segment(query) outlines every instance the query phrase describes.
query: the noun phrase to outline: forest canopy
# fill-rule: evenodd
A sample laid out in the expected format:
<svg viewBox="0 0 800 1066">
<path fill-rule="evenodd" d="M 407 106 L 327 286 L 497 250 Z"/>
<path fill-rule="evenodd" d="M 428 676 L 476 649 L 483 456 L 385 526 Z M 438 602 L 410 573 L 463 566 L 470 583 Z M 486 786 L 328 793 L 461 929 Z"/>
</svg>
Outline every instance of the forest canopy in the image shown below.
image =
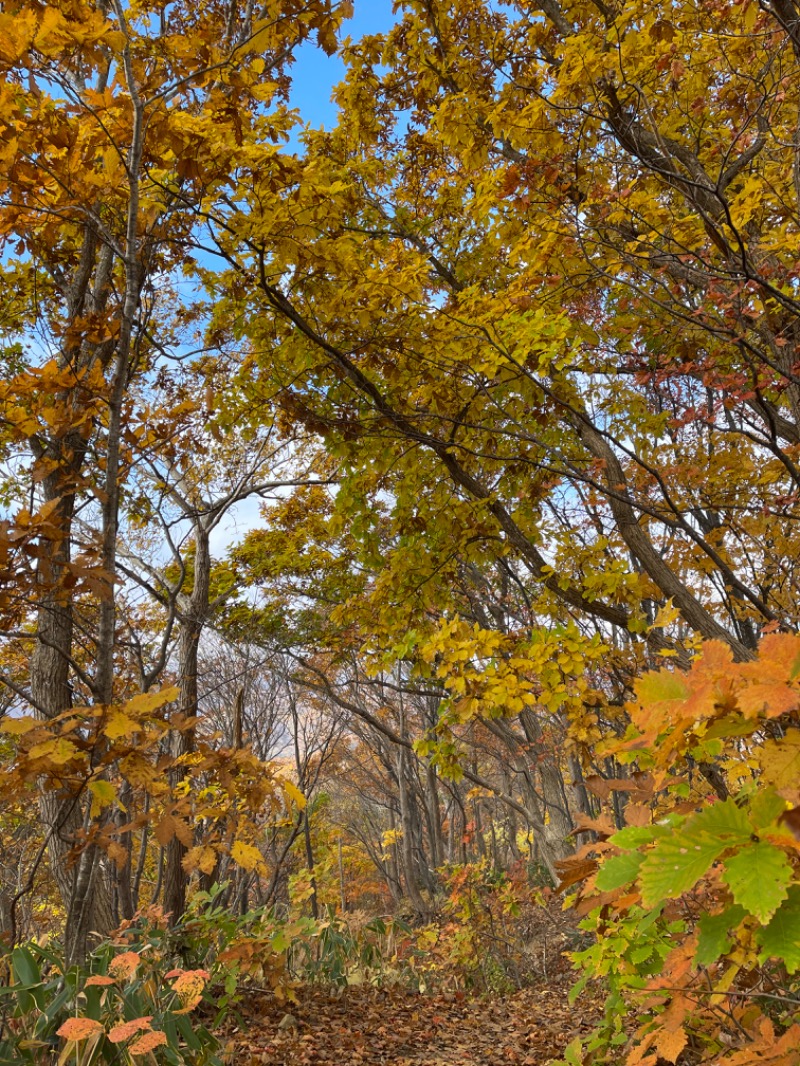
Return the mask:
<svg viewBox="0 0 800 1066">
<path fill-rule="evenodd" d="M 62 1047 L 125 1043 L 126 1054 L 172 1055 L 197 1036 L 184 1015 L 256 956 L 282 990 L 297 943 L 328 914 L 394 915 L 414 929 L 419 952 L 476 980 L 484 928 L 466 897 L 543 910 L 566 898 L 580 920 L 571 959 L 609 998 L 588 1050 L 572 1044 L 566 1062 L 800 1064 L 800 730 L 800 7 L 795 0 L 541 0 L 398 0 L 388 33 L 348 36 L 349 0 L 0 0 L 0 924 L 7 991 L 30 984 L 31 946 L 51 937 L 67 967 L 112 981 L 120 930 L 168 930 L 187 968 L 185 923 L 260 913 L 261 933 L 231 925 L 229 952 L 174 978 L 173 997 L 117 1041 L 97 1010 L 56 1031 L 57 1014 L 31 1024 Z M 331 128 L 315 128 L 291 102 L 294 58 L 310 47 L 344 61 Z M 0 1052 L 23 1031 L 27 1008 L 6 997 Z M 502 953 L 486 982 L 521 979 L 519 964 Z M 443 950 L 443 899 L 462 939 Z"/>
</svg>

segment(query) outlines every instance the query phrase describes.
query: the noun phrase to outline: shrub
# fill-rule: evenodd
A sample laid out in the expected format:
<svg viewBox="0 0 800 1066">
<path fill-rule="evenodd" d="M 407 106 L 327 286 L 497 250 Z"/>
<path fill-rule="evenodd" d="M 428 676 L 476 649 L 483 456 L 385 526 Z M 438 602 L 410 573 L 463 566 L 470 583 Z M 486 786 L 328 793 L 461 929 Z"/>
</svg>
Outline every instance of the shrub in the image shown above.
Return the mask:
<svg viewBox="0 0 800 1066">
<path fill-rule="evenodd" d="M 585 880 L 578 901 L 587 917 L 583 927 L 596 933 L 596 943 L 572 958 L 585 971 L 577 990 L 594 978 L 607 982 L 606 1022 L 596 1033 L 590 1049 L 628 1066 L 655 1066 L 657 1062 L 713 1063 L 717 1066 L 797 1065 L 800 1061 L 800 728 L 800 638 L 783 633 L 763 639 L 756 663 L 735 663 L 725 645 L 708 643 L 687 674 L 665 670 L 643 676 L 637 684 L 628 733 L 613 749 L 618 759 L 635 760 L 639 768 L 625 780 L 589 782 L 599 796 L 618 789 L 628 795 L 625 827 L 617 832 L 609 820 L 592 823 L 600 839 L 564 864 L 565 884 Z M 630 1040 L 620 1020 L 625 1010 L 631 1010 Z M 629 1042 L 627 1058 L 619 1058 L 619 1045 Z M 576 1045 L 566 1061 L 579 1061 Z"/>
<path fill-rule="evenodd" d="M 84 967 L 66 967 L 61 946 L 30 943 L 17 947 L 5 958 L 6 982 L 0 991 L 0 1064 L 44 1066 L 48 1063 L 81 1066 L 133 1063 L 149 1052 L 152 1061 L 171 1066 L 219 1066 L 216 1038 L 197 1019 L 196 1010 L 207 996 L 209 971 L 174 966 L 175 959 L 165 950 L 169 943 L 165 924 L 151 914 L 145 922 L 127 928 L 123 942 L 105 943 L 90 955 Z"/>
</svg>

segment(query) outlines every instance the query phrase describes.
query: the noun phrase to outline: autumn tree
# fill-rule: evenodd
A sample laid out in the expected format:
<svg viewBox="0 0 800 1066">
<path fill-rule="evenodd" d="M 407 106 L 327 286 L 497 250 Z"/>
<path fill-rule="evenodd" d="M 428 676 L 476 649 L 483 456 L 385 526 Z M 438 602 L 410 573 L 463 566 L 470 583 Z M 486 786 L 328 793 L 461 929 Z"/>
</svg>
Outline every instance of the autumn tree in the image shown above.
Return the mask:
<svg viewBox="0 0 800 1066">
<path fill-rule="evenodd" d="M 219 315 L 246 316 L 254 347 L 270 354 L 247 369 L 252 394 L 277 396 L 284 411 L 321 435 L 343 471 L 330 526 L 353 538 L 352 558 L 372 579 L 343 592 L 336 613 L 376 677 L 410 661 L 419 680 L 444 687 L 435 734 L 416 748 L 456 774 L 466 764 L 458 729 L 478 717 L 505 735 L 513 716 L 534 716 L 532 739 L 549 717 L 570 731 L 575 805 L 585 806 L 582 831 L 598 835 L 571 867 L 577 881 L 591 876 L 584 904 L 599 945 L 582 957 L 591 973 L 613 974 L 610 1013 L 623 1017 L 622 988 L 648 992 L 627 1062 L 676 1061 L 686 1050 L 711 1062 L 796 1061 L 796 789 L 784 769 L 796 765 L 797 686 L 798 322 L 798 221 L 800 206 L 796 143 L 800 8 L 793 2 L 503 4 L 407 0 L 393 31 L 349 45 L 337 129 L 306 134 L 306 152 L 276 191 L 260 185 L 231 228 L 210 220 L 230 269 Z M 462 589 L 465 570 L 480 579 L 502 567 L 527 608 L 510 626 Z M 771 985 L 787 1008 L 778 1025 L 754 1002 L 742 970 Z M 588 816 L 597 799 L 611 800 L 615 823 Z M 675 669 L 633 680 L 665 658 Z M 612 1048 L 625 1041 L 619 1022 L 606 1034 Z M 275 241 L 275 219 L 294 240 Z M 632 770 L 602 764 L 619 756 Z"/>
<path fill-rule="evenodd" d="M 442 3 L 410 0 L 390 34 L 353 43 L 346 51 L 348 77 L 336 92 L 341 116 L 336 130 L 311 132 L 277 188 L 257 180 L 238 216 L 208 219 L 220 253 L 230 265 L 217 317 L 246 320 L 257 354 L 246 368 L 250 395 L 276 397 L 287 417 L 320 434 L 344 471 L 333 518 L 356 540 L 355 560 L 380 574 L 368 587 L 343 596 L 339 620 L 359 630 L 375 666 L 411 654 L 423 675 L 434 672 L 448 690 L 444 716 L 499 715 L 540 707 L 569 721 L 589 744 L 603 708 L 618 706 L 640 665 L 666 655 L 685 665 L 700 639 L 718 639 L 747 661 L 763 631 L 797 626 L 792 532 L 797 500 L 796 333 L 797 196 L 794 149 L 797 44 L 793 8 L 781 4 L 601 5 Z M 457 624 L 459 575 L 501 568 L 527 603 L 528 618 L 505 633 L 486 612 L 471 635 Z"/>
<path fill-rule="evenodd" d="M 109 706 L 119 692 L 116 590 L 119 519 L 133 452 L 146 434 L 139 405 L 153 375 L 181 351 L 180 329 L 169 323 L 170 280 L 185 274 L 200 289 L 198 209 L 220 198 L 244 161 L 246 139 L 275 147 L 292 123 L 285 106 L 286 65 L 294 46 L 315 33 L 324 48 L 333 48 L 337 5 L 291 1 L 277 6 L 211 4 L 200 9 L 153 4 L 115 5 L 4 4 L 2 11 L 2 177 L 0 203 L 4 284 L 9 297 L 3 322 L 7 376 L 2 389 L 3 447 L 14 474 L 8 492 L 13 515 L 3 526 L 3 566 L 15 575 L 4 603 L 6 630 L 31 643 L 30 677 L 26 685 L 5 679 L 17 696 L 47 722 L 72 707 L 76 687 L 82 701 Z M 90 930 L 105 932 L 112 923 L 109 891 L 96 848 L 85 846 L 76 862 L 69 857 L 85 826 L 81 802 L 56 790 L 40 800 L 54 870 L 67 908 L 71 958 L 83 954 Z M 184 306 L 184 322 L 194 314 Z"/>
</svg>

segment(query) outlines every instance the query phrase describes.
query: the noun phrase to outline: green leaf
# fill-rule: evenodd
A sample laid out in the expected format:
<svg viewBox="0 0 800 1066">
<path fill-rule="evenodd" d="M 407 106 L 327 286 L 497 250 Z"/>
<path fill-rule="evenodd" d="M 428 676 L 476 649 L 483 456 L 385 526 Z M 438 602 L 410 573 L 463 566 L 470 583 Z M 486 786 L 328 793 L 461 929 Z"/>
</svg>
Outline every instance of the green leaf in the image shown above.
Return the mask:
<svg viewBox="0 0 800 1066">
<path fill-rule="evenodd" d="M 636 692 L 641 703 L 645 705 L 675 700 L 683 700 L 689 697 L 689 690 L 681 675 L 673 671 L 663 669 L 657 672 L 650 672 L 639 678 L 636 684 Z"/>
<path fill-rule="evenodd" d="M 776 912 L 767 926 L 758 931 L 757 937 L 764 951 L 764 958 L 773 957 L 782 961 L 791 975 L 800 970 L 800 886 L 794 885 L 788 890 L 787 899 Z"/>
<path fill-rule="evenodd" d="M 637 852 L 631 852 L 614 856 L 604 861 L 596 877 L 596 886 L 601 891 L 612 891 L 630 883 L 635 879 L 645 858 Z"/>
<path fill-rule="evenodd" d="M 727 839 L 727 846 L 746 843 L 752 835 L 752 829 L 745 812 L 737 806 L 734 800 L 729 798 L 723 802 L 717 802 L 709 805 L 685 824 L 684 829 L 685 834 L 704 833 L 714 837 Z"/>
<path fill-rule="evenodd" d="M 738 714 L 725 717 L 711 724 L 703 735 L 704 741 L 719 738 L 727 739 L 731 737 L 749 735 L 754 732 L 755 726 L 753 721 Z"/>
<path fill-rule="evenodd" d="M 579 1036 L 571 1041 L 569 1045 L 565 1048 L 563 1063 L 567 1066 L 579 1066 L 584 1061 L 583 1054 L 583 1046 L 581 1037 Z"/>
<path fill-rule="evenodd" d="M 760 788 L 750 803 L 750 819 L 753 826 L 757 829 L 764 829 L 775 823 L 788 806 L 787 801 L 780 796 L 773 788 Z"/>
<path fill-rule="evenodd" d="M 36 1009 L 40 1011 L 45 1009 L 46 1001 L 44 988 L 39 967 L 32 953 L 25 947 L 18 947 L 11 954 L 11 968 L 14 975 L 14 981 L 8 990 L 10 995 L 16 999 L 21 1010 L 26 1013 Z"/>
<path fill-rule="evenodd" d="M 609 838 L 609 842 L 622 849 L 637 848 L 644 844 L 652 842 L 662 827 L 656 826 L 629 826 L 620 830 Z"/>
<path fill-rule="evenodd" d="M 655 951 L 655 945 L 651 943 L 646 943 L 643 945 L 632 949 L 627 955 L 628 960 L 638 967 L 644 962 L 652 957 Z"/>
<path fill-rule="evenodd" d="M 27 986 L 38 985 L 42 980 L 40 971 L 32 953 L 25 947 L 18 947 L 11 954 L 11 963 L 17 983 Z"/>
<path fill-rule="evenodd" d="M 693 887 L 706 872 L 711 864 L 729 845 L 726 841 L 706 835 L 689 835 L 678 833 L 672 837 L 662 840 L 647 855 L 641 867 L 640 876 L 643 903 L 645 907 L 651 907 L 669 898 L 676 898 Z"/>
<path fill-rule="evenodd" d="M 780 905 L 787 897 L 787 888 L 792 878 L 792 870 L 783 851 L 769 843 L 760 842 L 741 849 L 737 854 L 726 860 L 723 880 L 730 888 L 735 901 L 756 917 L 763 924 L 769 921 Z"/>
<path fill-rule="evenodd" d="M 570 988 L 568 995 L 568 1002 L 570 1006 L 573 1006 L 588 983 L 590 979 L 590 974 L 586 973 Z"/>
<path fill-rule="evenodd" d="M 181 1035 L 190 1049 L 197 1051 L 203 1047 L 190 1019 L 185 1015 L 179 1016 L 175 1016 L 175 1023 Z"/>
<path fill-rule="evenodd" d="M 739 904 L 734 904 L 718 914 L 704 914 L 699 921 L 699 936 L 695 959 L 697 964 L 703 966 L 709 966 L 730 949 L 731 941 L 729 934 L 730 930 L 737 928 L 746 915 L 746 911 Z"/>
</svg>

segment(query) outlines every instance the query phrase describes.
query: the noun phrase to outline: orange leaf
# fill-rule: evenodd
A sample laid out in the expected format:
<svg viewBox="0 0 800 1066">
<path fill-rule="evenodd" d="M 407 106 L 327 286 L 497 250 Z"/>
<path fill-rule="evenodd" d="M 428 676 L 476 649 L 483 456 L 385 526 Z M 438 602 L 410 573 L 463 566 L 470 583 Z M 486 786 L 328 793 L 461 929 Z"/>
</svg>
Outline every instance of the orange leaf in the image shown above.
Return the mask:
<svg viewBox="0 0 800 1066">
<path fill-rule="evenodd" d="M 142 1055 L 147 1053 L 159 1046 L 163 1046 L 168 1043 L 167 1038 L 165 1033 L 161 1031 L 152 1031 L 145 1034 L 128 1047 L 129 1054 L 134 1055 Z"/>
<path fill-rule="evenodd" d="M 116 978 L 126 979 L 134 974 L 140 962 L 140 957 L 138 953 L 131 951 L 116 956 L 111 962 L 109 966 L 109 972 Z"/>
<path fill-rule="evenodd" d="M 152 1016 L 147 1016 L 134 1019 L 120 1024 L 112 1028 L 108 1035 L 110 1041 L 115 1044 L 121 1043 L 142 1030 L 151 1030 L 151 1024 Z"/>
<path fill-rule="evenodd" d="M 662 1029 L 657 1033 L 654 1043 L 661 1057 L 672 1063 L 676 1062 L 679 1054 L 684 1048 L 688 1041 L 687 1035 L 683 1027 L 674 1030 Z"/>
<path fill-rule="evenodd" d="M 175 993 L 181 998 L 182 1008 L 174 1013 L 187 1013 L 195 1007 L 201 1000 L 203 990 L 210 976 L 207 970 L 190 970 L 181 974 L 172 986 Z"/>
<path fill-rule="evenodd" d="M 57 1031 L 58 1035 L 69 1041 L 76 1042 L 103 1032 L 104 1028 L 100 1022 L 92 1019 L 80 1017 L 73 1017 L 64 1022 Z"/>
<path fill-rule="evenodd" d="M 165 814 L 155 828 L 154 832 L 157 840 L 162 846 L 166 846 L 173 837 L 177 837 L 185 846 L 190 847 L 192 842 L 192 829 L 187 822 L 171 814 Z"/>
</svg>

